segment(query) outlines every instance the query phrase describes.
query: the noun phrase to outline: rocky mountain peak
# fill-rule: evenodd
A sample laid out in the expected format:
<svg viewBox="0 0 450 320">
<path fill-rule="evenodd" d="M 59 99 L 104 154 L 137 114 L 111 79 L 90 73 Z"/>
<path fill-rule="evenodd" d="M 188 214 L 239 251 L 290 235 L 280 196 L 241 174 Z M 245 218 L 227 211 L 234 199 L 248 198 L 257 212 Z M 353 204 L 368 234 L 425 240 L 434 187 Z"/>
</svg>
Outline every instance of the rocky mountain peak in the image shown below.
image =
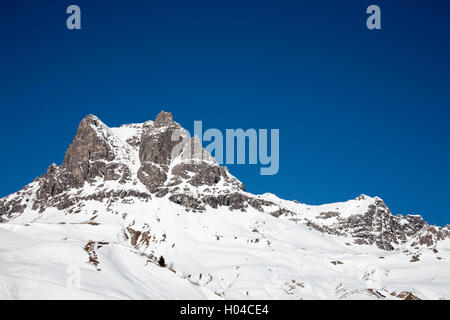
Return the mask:
<svg viewBox="0 0 450 320">
<path fill-rule="evenodd" d="M 193 192 L 192 188 L 204 186 L 210 187 L 209 192 L 213 192 L 216 187 L 226 192 L 243 191 L 243 184 L 229 174 L 227 170 L 219 165 L 209 153 L 203 147 L 198 137 L 190 138 L 186 131 L 174 121 L 171 113 L 161 111 L 156 118 L 155 122 L 148 122 L 144 123 L 140 141 L 139 156 L 141 165 L 137 174 L 138 178 L 147 188 L 152 193 L 159 197 L 163 197 L 170 193 L 172 200 L 176 198 L 178 203 L 198 209 L 204 207 L 204 201 L 199 199 L 207 194 L 200 195 L 195 199 L 186 195 Z M 185 200 L 180 202 L 180 197 Z"/>
<path fill-rule="evenodd" d="M 72 185 L 76 187 L 81 187 L 88 178 L 92 178 L 99 175 L 107 175 L 106 162 L 110 162 L 116 159 L 116 155 L 108 138 L 107 130 L 107 126 L 96 117 L 92 115 L 88 115 L 81 121 L 74 139 L 67 151 L 62 166 L 72 178 Z"/>
<path fill-rule="evenodd" d="M 163 109 L 157 116 L 155 120 L 155 126 L 159 127 L 160 126 L 169 125 L 173 123 L 173 117 L 171 113 L 169 112 L 165 112 Z"/>
<path fill-rule="evenodd" d="M 172 137 L 174 131 L 181 128 L 181 126 L 173 121 L 172 114 L 161 111 L 157 117 L 154 123 L 150 122 L 146 122 L 143 127 L 141 138 L 139 154 L 140 161 L 143 163 L 147 162 L 151 162 L 156 164 L 169 165 L 171 161 L 171 155 L 172 149 L 181 141 L 179 140 L 173 141 Z"/>
<path fill-rule="evenodd" d="M 222 207 L 243 212 L 255 209 L 259 212 L 305 224 L 319 231 L 339 236 L 351 236 L 356 244 L 377 246 L 386 250 L 392 250 L 410 241 L 415 245 L 433 246 L 450 235 L 449 228 L 430 227 L 419 215 L 394 216 L 381 198 L 368 196 L 363 194 L 350 201 L 314 207 L 280 199 L 272 195 L 257 196 L 246 192 L 243 183 L 230 174 L 226 168 L 219 165 L 203 147 L 198 137 L 190 138 L 169 112 L 161 111 L 154 121 L 124 125 L 118 128 L 110 128 L 94 115 L 89 115 L 81 120 L 74 138 L 67 150 L 62 166 L 52 164 L 44 175 L 19 192 L 0 200 L 0 213 L 3 217 L 21 213 L 28 208 L 42 212 L 52 207 L 69 212 L 77 211 L 84 201 L 92 200 L 103 202 L 106 198 L 109 204 L 119 201 L 131 202 L 137 197 L 146 201 L 154 197 L 166 199 L 181 206 L 188 211 L 205 211 Z"/>
</svg>

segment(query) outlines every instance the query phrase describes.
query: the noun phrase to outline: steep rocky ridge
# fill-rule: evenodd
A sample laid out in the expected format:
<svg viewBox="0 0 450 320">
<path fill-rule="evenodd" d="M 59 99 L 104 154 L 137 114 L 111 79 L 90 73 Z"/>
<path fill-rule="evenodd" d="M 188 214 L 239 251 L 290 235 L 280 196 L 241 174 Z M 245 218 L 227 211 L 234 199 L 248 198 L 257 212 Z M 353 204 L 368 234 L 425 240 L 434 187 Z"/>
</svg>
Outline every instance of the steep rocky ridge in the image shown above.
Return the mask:
<svg viewBox="0 0 450 320">
<path fill-rule="evenodd" d="M 110 205 L 115 202 L 150 201 L 154 198 L 165 198 L 189 211 L 205 212 L 209 208 L 227 207 L 231 210 L 246 211 L 249 207 L 282 219 L 288 219 L 328 234 L 340 236 L 350 236 L 357 245 L 374 245 L 385 250 L 393 250 L 407 244 L 410 248 L 426 247 L 433 249 L 439 241 L 446 239 L 450 236 L 450 229 L 429 225 L 418 215 L 394 216 L 381 198 L 362 195 L 355 199 L 342 203 L 317 206 L 310 206 L 291 201 L 286 201 L 269 194 L 257 196 L 246 192 L 243 184 L 229 173 L 227 168 L 220 166 L 202 147 L 197 137 L 191 138 L 168 112 L 161 111 L 154 121 L 127 125 L 117 128 L 110 128 L 95 116 L 89 115 L 81 121 L 74 139 L 67 150 L 62 166 L 52 164 L 44 175 L 19 191 L 0 200 L 0 220 L 5 221 L 29 209 L 42 213 L 51 207 L 71 213 L 77 212 L 86 201 L 106 202 Z"/>
</svg>

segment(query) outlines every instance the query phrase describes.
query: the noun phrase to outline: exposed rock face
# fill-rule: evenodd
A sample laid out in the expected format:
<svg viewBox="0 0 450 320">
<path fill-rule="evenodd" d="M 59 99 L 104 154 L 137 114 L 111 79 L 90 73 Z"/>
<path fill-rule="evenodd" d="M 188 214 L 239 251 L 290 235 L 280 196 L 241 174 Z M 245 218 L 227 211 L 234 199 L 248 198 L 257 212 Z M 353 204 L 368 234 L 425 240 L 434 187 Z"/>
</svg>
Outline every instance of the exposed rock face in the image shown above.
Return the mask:
<svg viewBox="0 0 450 320">
<path fill-rule="evenodd" d="M 26 205 L 22 204 L 22 199 L 19 195 L 8 201 L 2 200 L 0 202 L 0 222 L 4 222 L 3 221 L 9 214 L 18 213 L 23 213 L 26 207 Z"/>
<path fill-rule="evenodd" d="M 398 244 L 407 240 L 406 233 L 414 233 L 419 231 L 423 225 L 418 225 L 416 230 L 410 230 L 409 224 L 404 226 L 400 223 L 400 219 L 393 216 L 385 204 L 381 199 L 376 199 L 374 204 L 369 206 L 369 210 L 364 215 L 360 216 L 356 215 L 339 221 L 338 230 L 350 234 L 356 239 L 355 242 L 359 244 L 375 244 L 379 247 L 386 250 L 394 250 L 393 244 Z"/>
<path fill-rule="evenodd" d="M 179 125 L 173 121 L 172 114 L 161 111 L 154 122 L 146 122 L 143 127 L 139 152 L 139 157 L 141 164 L 138 174 L 139 180 L 147 187 L 150 192 L 155 193 L 161 192 L 167 179 L 167 175 L 171 161 L 171 153 L 173 149 L 181 140 L 172 141 L 172 136 L 175 130 L 182 129 Z"/>
<path fill-rule="evenodd" d="M 67 172 L 70 179 L 69 184 L 77 188 L 82 187 L 85 181 L 98 177 L 103 177 L 107 180 L 109 179 L 114 180 L 118 178 L 114 175 L 114 168 L 107 167 L 107 163 L 114 161 L 116 157 L 109 143 L 104 136 L 100 134 L 103 124 L 95 116 L 89 115 L 82 120 L 80 124 L 74 140 L 68 149 L 63 163 L 63 167 Z"/>
<path fill-rule="evenodd" d="M 139 156 L 141 163 L 149 162 L 161 165 L 169 165 L 171 161 L 171 153 L 173 149 L 179 142 L 180 140 L 172 141 L 172 136 L 174 131 L 181 128 L 178 124 L 174 122 L 171 114 L 161 111 L 158 115 L 154 123 L 150 122 L 145 123 L 143 127 L 143 132 L 141 138 L 141 146 L 139 152 Z"/>
<path fill-rule="evenodd" d="M 62 166 L 51 165 L 44 176 L 39 179 L 39 187 L 36 194 L 36 200 L 32 208 L 43 210 L 49 206 L 55 206 L 59 208 L 65 208 L 71 203 L 68 199 L 68 195 L 60 195 L 66 191 L 82 188 L 87 183 L 93 184 L 97 179 L 105 181 L 117 181 L 122 184 L 130 180 L 131 173 L 129 165 L 132 160 L 128 154 L 129 150 L 123 149 L 123 145 L 116 139 L 107 126 L 96 117 L 92 115 L 88 115 L 81 121 L 74 139 L 67 151 Z"/>
<path fill-rule="evenodd" d="M 109 203 L 114 202 L 133 203 L 134 199 L 141 201 L 151 201 L 154 197 L 165 198 L 184 207 L 188 211 L 201 211 L 223 207 L 244 212 L 252 208 L 279 218 L 286 218 L 306 225 L 319 231 L 341 236 L 351 236 L 356 244 L 375 245 L 385 250 L 391 250 L 406 243 L 413 247 L 422 246 L 434 248 L 437 242 L 450 237 L 450 226 L 443 228 L 428 225 L 420 216 L 393 216 L 381 198 L 371 198 L 370 202 L 362 195 L 353 201 L 364 202 L 364 210 L 350 215 L 343 215 L 343 211 L 333 208 L 311 214 L 297 202 L 281 203 L 271 199 L 246 193 L 243 184 L 229 173 L 227 168 L 220 166 L 210 154 L 203 149 L 201 142 L 196 136 L 192 138 L 179 124 L 174 121 L 171 113 L 161 111 L 154 121 L 148 121 L 142 124 L 125 125 L 120 128 L 109 128 L 95 116 L 89 115 L 81 121 L 74 139 L 67 151 L 62 166 L 52 164 L 44 175 L 18 192 L 0 200 L 0 222 L 13 216 L 24 212 L 27 208 L 41 212 L 53 206 L 69 213 L 77 212 L 84 201 L 96 201 Z M 355 207 L 360 207 L 360 203 L 355 203 Z"/>
<path fill-rule="evenodd" d="M 161 111 L 156 118 L 155 122 L 148 122 L 144 124 L 140 143 L 139 156 L 141 166 L 138 172 L 138 178 L 148 189 L 152 193 L 159 197 L 163 197 L 169 193 L 169 188 L 176 193 L 168 198 L 189 208 L 197 210 L 204 209 L 204 202 L 197 198 L 187 201 L 187 196 L 178 194 L 176 186 L 185 181 L 193 187 L 208 186 L 213 187 L 221 181 L 240 190 L 244 189 L 243 184 L 229 175 L 226 169 L 218 165 L 215 161 L 203 148 L 198 138 L 190 138 L 180 125 L 173 121 L 172 113 Z"/>
<path fill-rule="evenodd" d="M 33 196 L 33 191 L 29 184 L 21 190 L 0 200 L 0 222 L 4 221 L 12 215 L 19 213 L 23 213 L 26 208 L 32 204 Z"/>
<path fill-rule="evenodd" d="M 177 185 L 184 180 L 191 185 L 195 187 L 206 186 L 212 187 L 221 182 L 235 191 L 246 190 L 243 184 L 229 174 L 227 169 L 218 165 L 211 155 L 210 155 L 204 150 L 198 137 L 195 137 L 187 140 L 182 150 L 178 155 L 178 160 L 171 170 L 172 174 L 171 185 Z"/>
<path fill-rule="evenodd" d="M 421 246 L 435 246 L 437 242 L 450 236 L 450 232 L 443 228 L 428 225 L 421 216 L 415 215 L 408 215 L 404 217 L 400 215 L 394 216 L 384 202 L 384 201 L 376 197 L 372 204 L 368 205 L 367 211 L 362 214 L 355 214 L 348 217 L 341 217 L 341 212 L 323 212 L 315 218 L 318 219 L 328 219 L 336 217 L 336 223 L 325 225 L 312 220 L 306 219 L 306 224 L 314 229 L 334 235 L 349 236 L 353 237 L 355 243 L 362 245 L 375 245 L 380 248 L 386 250 L 392 250 L 399 246 L 410 241 L 410 247 Z M 364 196 L 360 196 L 354 200 L 365 200 Z"/>
<path fill-rule="evenodd" d="M 355 242 L 361 244 L 375 244 L 380 248 L 387 250 L 393 250 L 395 245 L 406 243 L 408 240 L 418 238 L 410 244 L 413 246 L 420 245 L 433 246 L 439 241 L 444 239 L 450 235 L 445 229 L 428 225 L 421 216 L 416 215 L 398 216 L 393 216 L 385 204 L 381 199 L 376 199 L 374 205 L 370 206 L 368 211 L 362 216 L 354 216 L 342 221 L 339 226 L 338 230 L 347 232 L 351 235 L 356 238 Z"/>
<path fill-rule="evenodd" d="M 438 242 L 446 239 L 450 237 L 450 230 L 447 228 L 442 228 L 434 226 L 431 226 L 425 223 L 425 226 L 416 233 L 411 235 L 414 240 L 412 241 L 411 246 L 414 247 L 420 246 L 435 247 Z"/>
</svg>

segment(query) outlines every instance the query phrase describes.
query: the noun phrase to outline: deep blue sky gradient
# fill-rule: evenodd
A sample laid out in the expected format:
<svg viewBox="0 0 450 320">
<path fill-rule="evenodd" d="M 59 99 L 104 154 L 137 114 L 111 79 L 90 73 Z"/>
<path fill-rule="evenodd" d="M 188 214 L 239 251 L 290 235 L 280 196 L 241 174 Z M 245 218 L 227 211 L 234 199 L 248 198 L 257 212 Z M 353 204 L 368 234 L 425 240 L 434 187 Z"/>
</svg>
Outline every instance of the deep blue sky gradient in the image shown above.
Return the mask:
<svg viewBox="0 0 450 320">
<path fill-rule="evenodd" d="M 0 197 L 16 191 L 43 173 L 52 162 L 60 164 L 82 118 L 89 113 L 95 114 L 110 126 L 153 119 L 162 108 L 172 112 L 177 122 L 192 130 L 194 120 L 203 120 L 203 128 L 280 128 L 280 170 L 277 176 L 259 176 L 259 166 L 229 166 L 232 173 L 245 183 L 248 191 L 255 193 L 273 192 L 281 197 L 312 204 L 347 200 L 363 193 L 382 197 L 394 213 L 422 214 L 429 222 L 443 225 L 450 222 L 449 196 L 450 192 L 450 132 L 448 123 L 450 118 L 450 1 L 322 1 L 167 1 L 88 1 L 84 0 L 38 1 L 0 1 L 0 103 L 2 118 L 0 129 L 1 170 Z M 82 31 L 68 31 L 65 25 L 66 7 L 71 4 L 80 5 L 82 12 Z M 369 4 L 378 4 L 382 11 L 382 31 L 370 31 L 365 27 L 366 9 Z"/>
</svg>

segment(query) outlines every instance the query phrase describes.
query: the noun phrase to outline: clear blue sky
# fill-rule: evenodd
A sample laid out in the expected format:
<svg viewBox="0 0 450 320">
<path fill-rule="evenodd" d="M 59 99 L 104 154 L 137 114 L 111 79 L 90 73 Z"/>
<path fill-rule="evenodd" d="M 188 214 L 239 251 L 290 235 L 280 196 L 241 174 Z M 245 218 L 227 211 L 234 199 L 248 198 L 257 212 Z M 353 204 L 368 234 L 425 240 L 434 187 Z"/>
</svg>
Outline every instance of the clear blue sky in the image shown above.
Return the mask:
<svg viewBox="0 0 450 320">
<path fill-rule="evenodd" d="M 205 128 L 280 128 L 280 170 L 277 176 L 259 176 L 259 166 L 230 166 L 230 171 L 245 183 L 248 191 L 256 193 L 272 192 L 284 198 L 315 204 L 345 200 L 363 193 L 382 197 L 394 213 L 422 214 L 431 223 L 450 224 L 450 168 L 449 128 L 450 104 L 450 1 L 320 1 L 213 1 L 133 1 L 86 1 L 82 0 L 38 1 L 0 1 L 0 105 L 2 112 L 0 139 L 1 196 L 14 192 L 43 173 L 52 162 L 60 164 L 82 117 L 90 113 L 95 114 L 110 126 L 153 119 L 161 109 L 173 112 L 176 121 L 191 130 L 194 120 L 202 120 Z M 78 4 L 82 11 L 82 31 L 70 31 L 65 28 L 66 9 L 69 4 Z M 382 11 L 382 31 L 370 31 L 365 27 L 366 9 L 369 4 L 378 4 Z"/>
</svg>

